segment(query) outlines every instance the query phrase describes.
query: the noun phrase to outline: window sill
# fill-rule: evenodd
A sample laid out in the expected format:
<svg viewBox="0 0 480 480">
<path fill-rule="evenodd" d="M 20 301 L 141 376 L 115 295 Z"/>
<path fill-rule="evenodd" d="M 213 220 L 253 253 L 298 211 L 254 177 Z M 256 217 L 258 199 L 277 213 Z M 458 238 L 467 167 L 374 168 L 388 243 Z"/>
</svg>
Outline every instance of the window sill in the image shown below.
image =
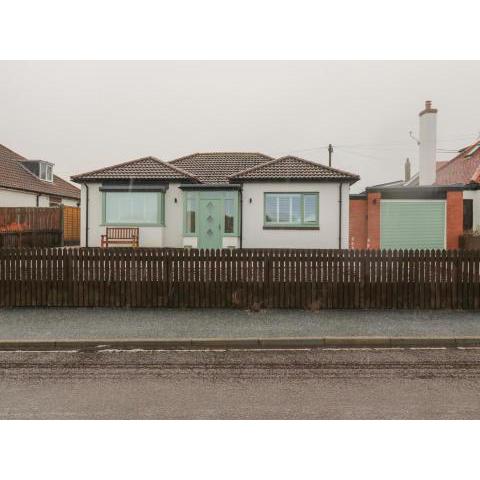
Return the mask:
<svg viewBox="0 0 480 480">
<path fill-rule="evenodd" d="M 264 225 L 263 228 L 265 230 L 318 230 L 320 229 L 318 225 L 316 226 L 306 226 L 298 225 L 294 226 L 284 225 Z"/>
</svg>

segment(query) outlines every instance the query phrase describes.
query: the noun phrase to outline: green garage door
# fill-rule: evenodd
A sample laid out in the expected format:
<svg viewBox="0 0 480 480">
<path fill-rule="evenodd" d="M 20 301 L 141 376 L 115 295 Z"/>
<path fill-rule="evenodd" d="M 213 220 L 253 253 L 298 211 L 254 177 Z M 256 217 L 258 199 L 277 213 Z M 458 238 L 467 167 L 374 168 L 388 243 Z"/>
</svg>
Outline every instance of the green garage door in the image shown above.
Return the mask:
<svg viewBox="0 0 480 480">
<path fill-rule="evenodd" d="M 445 249 L 445 201 L 441 200 L 404 201 L 398 200 L 381 200 L 381 249 Z"/>
</svg>

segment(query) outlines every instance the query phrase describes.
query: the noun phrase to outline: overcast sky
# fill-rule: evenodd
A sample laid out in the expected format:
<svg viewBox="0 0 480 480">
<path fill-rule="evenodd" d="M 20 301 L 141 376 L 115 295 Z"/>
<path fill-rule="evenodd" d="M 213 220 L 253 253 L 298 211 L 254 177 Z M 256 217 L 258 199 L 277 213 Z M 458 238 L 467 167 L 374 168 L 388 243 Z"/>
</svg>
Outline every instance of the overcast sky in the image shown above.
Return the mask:
<svg viewBox="0 0 480 480">
<path fill-rule="evenodd" d="M 361 61 L 259 62 L 85 62 L 66 62 L 0 62 L 0 143 L 29 158 L 54 161 L 56 173 L 67 178 L 74 174 L 149 155 L 167 160 L 198 151 L 258 151 L 274 156 L 293 154 L 322 163 L 328 163 L 327 144 L 334 144 L 333 166 L 359 174 L 362 179 L 352 190 L 357 192 L 365 186 L 402 178 L 404 158 L 411 157 L 414 172 L 417 168 L 417 147 L 408 132 L 418 133 L 418 113 L 429 98 L 438 109 L 439 149 L 456 149 L 473 142 L 480 134 L 480 62 L 365 62 Z M 438 160 L 447 160 L 455 154 L 438 152 Z"/>
</svg>

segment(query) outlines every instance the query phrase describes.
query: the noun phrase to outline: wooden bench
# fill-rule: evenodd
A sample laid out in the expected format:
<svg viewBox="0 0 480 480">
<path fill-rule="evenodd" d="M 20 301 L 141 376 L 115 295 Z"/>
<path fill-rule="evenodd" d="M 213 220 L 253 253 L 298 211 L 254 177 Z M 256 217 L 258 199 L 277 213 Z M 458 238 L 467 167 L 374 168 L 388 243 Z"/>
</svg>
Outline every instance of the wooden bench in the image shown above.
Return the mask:
<svg viewBox="0 0 480 480">
<path fill-rule="evenodd" d="M 101 235 L 101 247 L 108 247 L 112 244 L 122 244 L 129 245 L 132 247 L 139 247 L 139 227 L 106 227 L 106 234 Z"/>
</svg>

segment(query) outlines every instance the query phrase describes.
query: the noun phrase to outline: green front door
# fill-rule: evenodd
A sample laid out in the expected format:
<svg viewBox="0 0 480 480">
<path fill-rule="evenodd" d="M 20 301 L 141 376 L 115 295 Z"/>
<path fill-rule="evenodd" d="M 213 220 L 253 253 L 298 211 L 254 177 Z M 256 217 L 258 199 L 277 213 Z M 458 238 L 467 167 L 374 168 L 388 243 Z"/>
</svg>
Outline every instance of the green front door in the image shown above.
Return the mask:
<svg viewBox="0 0 480 480">
<path fill-rule="evenodd" d="M 445 201 L 441 200 L 381 200 L 381 249 L 445 249 Z"/>
<path fill-rule="evenodd" d="M 199 233 L 198 244 L 199 248 L 210 249 L 218 249 L 222 247 L 222 199 L 206 198 L 200 199 L 199 210 Z"/>
</svg>

